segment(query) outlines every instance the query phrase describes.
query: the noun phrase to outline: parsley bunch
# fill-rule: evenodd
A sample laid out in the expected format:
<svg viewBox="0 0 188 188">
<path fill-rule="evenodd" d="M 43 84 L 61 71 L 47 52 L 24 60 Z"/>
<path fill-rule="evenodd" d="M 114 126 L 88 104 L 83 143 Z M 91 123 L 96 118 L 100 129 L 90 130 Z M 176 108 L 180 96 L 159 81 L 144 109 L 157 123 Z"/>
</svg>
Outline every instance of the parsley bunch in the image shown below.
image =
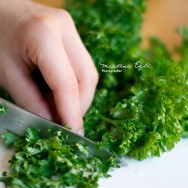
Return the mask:
<svg viewBox="0 0 188 188">
<path fill-rule="evenodd" d="M 141 39 L 140 34 L 140 29 L 142 22 L 142 14 L 145 9 L 144 0 L 105 0 L 101 1 L 97 0 L 82 0 L 80 1 L 68 0 L 67 7 L 74 19 L 79 32 L 83 41 L 92 55 L 100 75 L 100 80 L 93 103 L 89 110 L 85 116 L 84 121 L 86 136 L 95 141 L 100 145 L 117 154 L 120 156 L 129 155 L 141 160 L 151 156 L 160 156 L 161 152 L 167 151 L 173 148 L 176 142 L 178 142 L 182 136 L 188 129 L 188 96 L 187 65 L 188 33 L 186 29 L 181 31 L 185 42 L 179 51 L 182 58 L 181 63 L 173 61 L 170 56 L 164 45 L 155 38 L 151 39 L 151 48 L 145 52 L 139 47 Z M 109 71 L 103 72 L 103 69 L 114 70 L 122 65 L 126 66 L 131 68 L 120 68 L 121 72 L 111 72 Z"/>
</svg>

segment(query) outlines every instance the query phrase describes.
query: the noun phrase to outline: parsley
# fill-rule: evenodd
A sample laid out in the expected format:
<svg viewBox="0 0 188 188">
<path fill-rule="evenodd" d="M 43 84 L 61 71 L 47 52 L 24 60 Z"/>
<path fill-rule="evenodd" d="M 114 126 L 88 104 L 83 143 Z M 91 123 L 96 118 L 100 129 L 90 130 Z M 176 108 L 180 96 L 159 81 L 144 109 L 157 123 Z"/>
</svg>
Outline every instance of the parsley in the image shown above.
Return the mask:
<svg viewBox="0 0 188 188">
<path fill-rule="evenodd" d="M 15 134 L 11 132 L 6 132 L 2 135 L 3 141 L 4 139 L 4 144 L 10 146 L 15 143 L 13 142 L 15 141 L 20 137 Z"/>
<path fill-rule="evenodd" d="M 187 64 L 188 36 L 188 29 L 182 29 L 179 30 L 184 39 L 183 46 L 179 49 L 179 53 L 183 60 L 179 62 L 172 60 L 164 44 L 154 38 L 151 39 L 151 48 L 147 50 L 143 50 L 139 47 L 141 39 L 140 34 L 140 29 L 142 22 L 142 14 L 145 9 L 145 4 L 144 0 L 132 0 L 128 1 L 120 0 L 106 0 L 102 1 L 94 0 L 91 1 L 85 0 L 80 1 L 68 0 L 67 7 L 69 11 L 72 15 L 83 41 L 92 55 L 100 75 L 100 79 L 93 103 L 84 118 L 85 135 L 89 138 L 95 141 L 100 145 L 121 156 L 128 155 L 141 160 L 151 156 L 160 156 L 160 154 L 173 148 L 183 135 L 188 135 L 188 68 Z M 120 69 L 120 72 L 112 72 L 116 69 Z M 125 65 L 123 69 L 121 65 Z M 107 69 L 106 73 L 103 69 Z"/>
<path fill-rule="evenodd" d="M 10 174 L 4 173 L 0 180 L 2 182 L 8 187 L 31 188 L 36 188 L 47 187 L 56 188 L 72 186 L 79 188 L 85 187 L 90 188 L 98 187 L 98 182 L 99 177 L 109 177 L 108 172 L 112 167 L 117 167 L 114 159 L 110 159 L 104 162 L 103 162 L 97 158 L 87 158 L 88 153 L 87 148 L 80 144 L 81 143 L 77 143 L 70 145 L 66 144 L 66 138 L 60 134 L 62 132 L 56 132 L 53 136 L 49 138 L 45 138 L 41 139 L 38 135 L 39 135 L 39 130 L 35 128 L 29 128 L 27 131 L 26 136 L 23 138 L 8 132 L 3 134 L 5 144 L 14 144 L 16 150 L 12 158 L 9 162 L 11 165 L 11 169 Z M 82 152 L 82 156 L 77 155 L 77 152 L 75 148 L 78 148 L 80 152 Z"/>
<path fill-rule="evenodd" d="M 0 115 L 1 115 L 5 113 L 6 113 L 6 106 L 4 104 L 0 104 Z"/>
</svg>

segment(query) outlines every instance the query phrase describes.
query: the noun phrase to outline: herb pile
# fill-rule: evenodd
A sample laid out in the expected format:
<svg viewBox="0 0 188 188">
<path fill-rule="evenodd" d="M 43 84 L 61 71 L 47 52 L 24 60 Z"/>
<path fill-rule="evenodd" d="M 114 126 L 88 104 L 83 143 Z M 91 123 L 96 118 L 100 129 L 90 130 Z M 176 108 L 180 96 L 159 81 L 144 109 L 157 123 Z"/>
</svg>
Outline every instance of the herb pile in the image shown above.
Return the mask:
<svg viewBox="0 0 188 188">
<path fill-rule="evenodd" d="M 179 32 L 184 40 L 183 45 L 176 50 L 181 58 L 179 61 L 173 61 L 166 48 L 160 41 L 154 38 L 151 39 L 151 48 L 147 50 L 140 49 L 141 35 L 140 37 L 140 30 L 142 23 L 142 15 L 145 9 L 144 0 L 82 0 L 78 1 L 74 0 L 67 0 L 66 7 L 73 17 L 74 21 L 83 41 L 93 58 L 100 75 L 100 80 L 98 85 L 93 103 L 84 118 L 85 135 L 99 145 L 115 153 L 119 156 L 131 156 L 141 160 L 151 156 L 160 156 L 161 153 L 172 149 L 182 136 L 188 136 L 188 29 L 180 29 Z M 4 134 L 4 139 L 13 138 L 8 143 L 14 142 L 17 151 L 11 160 L 11 175 L 0 178 L 7 186 L 12 185 L 12 187 L 63 187 L 73 185 L 80 187 L 97 187 L 97 181 L 99 177 L 106 176 L 110 166 L 114 166 L 113 161 L 108 161 L 104 164 L 97 159 L 93 159 L 79 158 L 74 152 L 74 147 L 79 147 L 64 144 L 65 138 L 58 133 L 49 139 L 42 139 L 38 137 L 38 130 L 29 129 L 25 138 L 21 139 L 14 136 Z M 84 149 L 83 153 L 88 153 Z"/>
<path fill-rule="evenodd" d="M 70 186 L 74 186 L 78 188 L 93 188 L 98 187 L 98 179 L 101 177 L 109 177 L 108 173 L 109 169 L 113 167 L 117 167 L 116 163 L 114 158 L 104 161 L 102 161 L 97 158 L 87 158 L 88 152 L 87 148 L 80 144 L 81 143 L 77 143 L 70 145 L 66 144 L 66 138 L 62 136 L 60 131 L 55 133 L 51 138 L 42 139 L 38 136 L 39 134 L 39 130 L 35 128 L 28 128 L 25 138 L 21 138 L 13 133 L 9 132 L 3 134 L 3 138 L 5 142 L 5 144 L 9 145 L 14 144 L 16 151 L 12 158 L 9 162 L 11 165 L 11 172 L 8 176 L 5 172 L 0 179 L 1 182 L 4 182 L 7 187 L 24 188 L 43 188 L 47 187 L 52 188 L 62 188 Z M 77 150 L 79 150 L 86 157 L 77 155 Z"/>
</svg>

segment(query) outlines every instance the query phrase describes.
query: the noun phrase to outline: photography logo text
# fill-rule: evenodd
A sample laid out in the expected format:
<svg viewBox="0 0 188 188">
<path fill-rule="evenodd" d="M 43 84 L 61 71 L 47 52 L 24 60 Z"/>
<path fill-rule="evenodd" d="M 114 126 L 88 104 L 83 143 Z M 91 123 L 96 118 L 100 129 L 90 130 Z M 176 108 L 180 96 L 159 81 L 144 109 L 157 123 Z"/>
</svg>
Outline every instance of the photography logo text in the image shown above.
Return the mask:
<svg viewBox="0 0 188 188">
<path fill-rule="evenodd" d="M 141 71 L 143 69 L 149 69 L 150 67 L 151 66 L 147 63 L 144 64 L 139 61 L 135 62 L 132 66 L 131 64 L 123 65 L 125 64 L 110 65 L 99 62 L 99 65 L 101 65 L 101 71 L 105 73 L 120 73 L 124 70 L 126 69 L 130 69 L 134 68 L 138 70 L 139 71 Z"/>
</svg>

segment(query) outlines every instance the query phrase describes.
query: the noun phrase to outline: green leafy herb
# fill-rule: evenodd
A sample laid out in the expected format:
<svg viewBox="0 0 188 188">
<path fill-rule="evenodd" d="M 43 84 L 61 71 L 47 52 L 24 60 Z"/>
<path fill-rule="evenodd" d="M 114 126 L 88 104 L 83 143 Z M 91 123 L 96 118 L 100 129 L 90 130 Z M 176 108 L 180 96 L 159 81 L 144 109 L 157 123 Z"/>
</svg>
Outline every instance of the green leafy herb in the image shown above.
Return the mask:
<svg viewBox="0 0 188 188">
<path fill-rule="evenodd" d="M 4 173 L 0 180 L 2 182 L 8 187 L 31 188 L 39 188 L 44 187 L 59 188 L 63 187 L 74 186 L 79 188 L 84 187 L 90 188 L 98 187 L 98 182 L 99 177 L 108 177 L 108 171 L 113 167 L 117 167 L 114 159 L 110 159 L 104 162 L 103 162 L 97 158 L 89 158 L 82 156 L 77 155 L 76 148 L 78 148 L 86 157 L 88 154 L 87 148 L 79 143 L 77 143 L 70 145 L 66 144 L 66 138 L 61 135 L 61 132 L 56 132 L 51 138 L 42 139 L 38 136 L 39 134 L 39 130 L 34 128 L 29 128 L 26 133 L 26 137 L 21 138 L 16 135 L 12 133 L 4 133 L 3 137 L 5 140 L 5 144 L 14 144 L 16 150 L 12 158 L 9 162 L 11 165 L 11 169 L 10 174 Z"/>
<path fill-rule="evenodd" d="M 183 135 L 185 136 L 188 129 L 188 71 L 187 64 L 188 34 L 187 29 L 179 30 L 184 39 L 184 43 L 179 53 L 182 57 L 181 63 L 172 60 L 164 44 L 155 38 L 151 38 L 151 48 L 145 51 L 140 48 L 140 29 L 142 22 L 142 14 L 145 8 L 144 0 L 132 0 L 128 1 L 116 0 L 106 0 L 102 1 L 94 0 L 84 0 L 80 1 L 68 0 L 67 8 L 72 15 L 83 41 L 86 45 L 92 55 L 100 75 L 100 79 L 93 103 L 89 110 L 84 117 L 84 123 L 86 136 L 94 141 L 120 156 L 129 155 L 141 160 L 151 156 L 160 156 L 161 152 L 167 151 L 173 148 Z"/>
<path fill-rule="evenodd" d="M 4 104 L 0 104 L 0 115 L 7 113 L 6 112 L 6 106 Z"/>
<path fill-rule="evenodd" d="M 4 141 L 4 144 L 8 146 L 12 146 L 10 145 L 14 144 L 15 141 L 18 140 L 19 136 L 11 132 L 7 132 L 3 134 L 2 137 Z"/>
</svg>

